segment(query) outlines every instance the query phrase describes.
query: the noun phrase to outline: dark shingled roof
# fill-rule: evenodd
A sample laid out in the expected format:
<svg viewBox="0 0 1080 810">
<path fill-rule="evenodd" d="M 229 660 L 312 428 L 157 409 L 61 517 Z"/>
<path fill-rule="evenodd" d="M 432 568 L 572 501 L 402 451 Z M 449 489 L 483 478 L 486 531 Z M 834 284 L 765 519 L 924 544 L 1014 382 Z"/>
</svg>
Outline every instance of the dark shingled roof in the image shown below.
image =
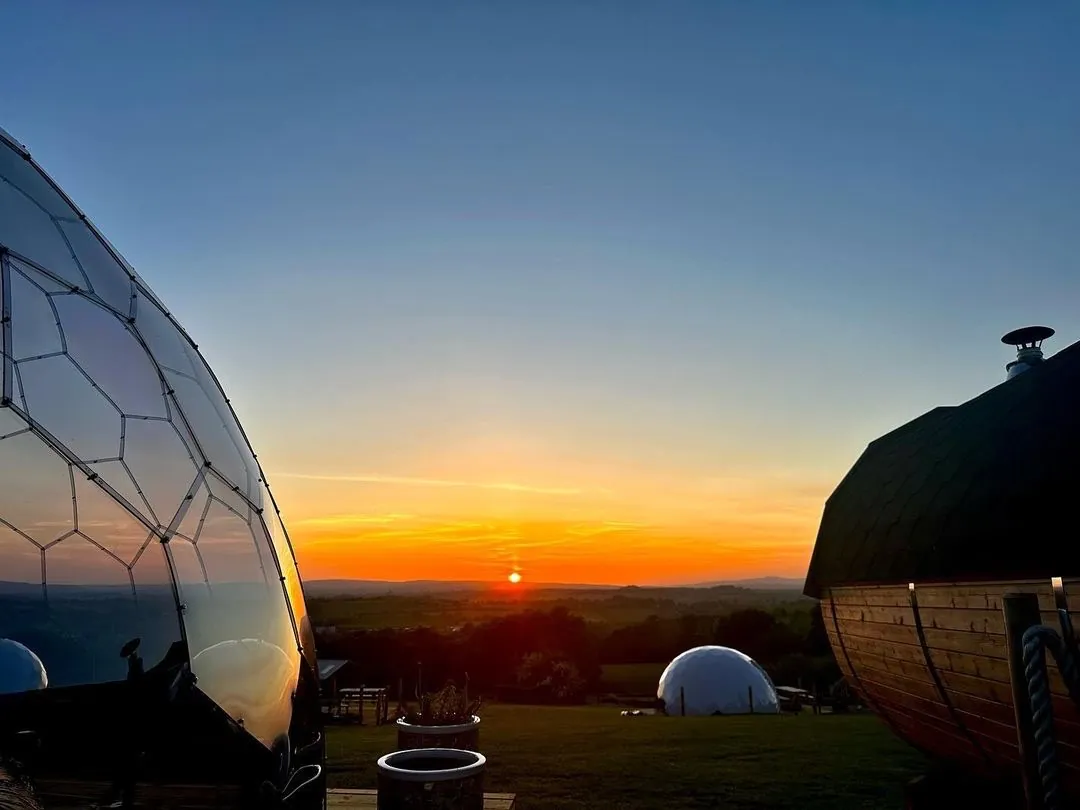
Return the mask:
<svg viewBox="0 0 1080 810">
<path fill-rule="evenodd" d="M 805 586 L 806 594 L 819 597 L 823 588 L 838 585 L 1080 576 L 1080 540 L 1075 536 L 1080 499 L 1080 341 L 1020 375 L 959 406 L 937 408 L 871 443 L 826 503 Z"/>
</svg>

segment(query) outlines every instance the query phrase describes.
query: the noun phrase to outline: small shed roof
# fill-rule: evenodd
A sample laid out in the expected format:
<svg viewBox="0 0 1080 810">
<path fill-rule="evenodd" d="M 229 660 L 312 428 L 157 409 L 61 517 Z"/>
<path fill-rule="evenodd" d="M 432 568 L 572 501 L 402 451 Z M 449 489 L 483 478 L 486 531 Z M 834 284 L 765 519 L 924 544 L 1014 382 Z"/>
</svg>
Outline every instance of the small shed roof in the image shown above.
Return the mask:
<svg viewBox="0 0 1080 810">
<path fill-rule="evenodd" d="M 347 660 L 331 659 L 320 659 L 318 663 L 319 669 L 319 678 L 323 681 L 331 677 L 344 667 L 348 662 Z"/>
</svg>

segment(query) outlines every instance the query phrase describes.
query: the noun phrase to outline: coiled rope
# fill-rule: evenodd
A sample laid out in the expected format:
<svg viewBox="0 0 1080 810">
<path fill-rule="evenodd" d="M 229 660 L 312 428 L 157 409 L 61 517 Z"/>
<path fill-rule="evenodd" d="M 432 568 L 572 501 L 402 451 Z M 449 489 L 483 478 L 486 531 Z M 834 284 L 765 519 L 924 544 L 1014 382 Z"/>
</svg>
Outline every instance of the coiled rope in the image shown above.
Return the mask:
<svg viewBox="0 0 1080 810">
<path fill-rule="evenodd" d="M 1034 738 L 1045 810 L 1058 810 L 1061 806 L 1060 779 L 1051 695 L 1046 662 L 1046 650 L 1052 652 L 1072 701 L 1080 708 L 1080 671 L 1071 647 L 1053 627 L 1037 625 L 1026 630 L 1022 639 L 1023 662 L 1032 714 Z M 1062 627 L 1071 628 L 1067 614 L 1062 617 Z"/>
<path fill-rule="evenodd" d="M 41 810 L 41 806 L 34 797 L 33 790 L 25 780 L 12 773 L 2 765 L 0 765 L 0 810 Z"/>
</svg>

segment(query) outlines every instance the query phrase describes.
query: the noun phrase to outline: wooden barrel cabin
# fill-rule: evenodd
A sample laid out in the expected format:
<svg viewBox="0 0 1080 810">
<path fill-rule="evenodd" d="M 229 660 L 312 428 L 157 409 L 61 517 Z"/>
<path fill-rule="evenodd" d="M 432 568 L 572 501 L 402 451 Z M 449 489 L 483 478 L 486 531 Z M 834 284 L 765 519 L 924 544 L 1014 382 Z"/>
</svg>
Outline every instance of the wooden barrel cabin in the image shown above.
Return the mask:
<svg viewBox="0 0 1080 810">
<path fill-rule="evenodd" d="M 1046 327 L 1026 327 L 1001 338 L 1019 350 L 1002 383 L 960 406 L 936 408 L 872 442 L 826 502 L 804 592 L 820 599 L 833 650 L 849 683 L 894 732 L 926 753 L 972 770 L 1001 774 L 1021 767 L 1002 604 L 1005 594 L 1037 593 L 1043 623 L 1059 629 L 1058 606 L 1080 620 L 1080 545 L 1072 535 L 1080 473 L 1080 341 L 1044 360 L 1040 343 L 1054 332 Z M 1080 717 L 1051 658 L 1049 666 L 1059 758 L 1066 790 L 1080 796 Z"/>
</svg>

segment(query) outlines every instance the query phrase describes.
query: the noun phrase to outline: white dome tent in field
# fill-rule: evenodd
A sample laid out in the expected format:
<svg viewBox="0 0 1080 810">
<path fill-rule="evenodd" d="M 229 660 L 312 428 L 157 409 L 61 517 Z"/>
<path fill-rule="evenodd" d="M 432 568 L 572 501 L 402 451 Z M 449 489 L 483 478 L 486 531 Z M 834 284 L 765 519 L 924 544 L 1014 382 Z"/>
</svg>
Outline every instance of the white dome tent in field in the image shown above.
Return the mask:
<svg viewBox="0 0 1080 810">
<path fill-rule="evenodd" d="M 669 715 L 695 715 L 699 716 L 754 713 L 775 714 L 779 712 L 777 696 L 772 682 L 767 673 L 754 660 L 737 650 L 720 646 L 702 646 L 683 652 L 667 666 L 660 678 L 657 695 Z"/>
</svg>

